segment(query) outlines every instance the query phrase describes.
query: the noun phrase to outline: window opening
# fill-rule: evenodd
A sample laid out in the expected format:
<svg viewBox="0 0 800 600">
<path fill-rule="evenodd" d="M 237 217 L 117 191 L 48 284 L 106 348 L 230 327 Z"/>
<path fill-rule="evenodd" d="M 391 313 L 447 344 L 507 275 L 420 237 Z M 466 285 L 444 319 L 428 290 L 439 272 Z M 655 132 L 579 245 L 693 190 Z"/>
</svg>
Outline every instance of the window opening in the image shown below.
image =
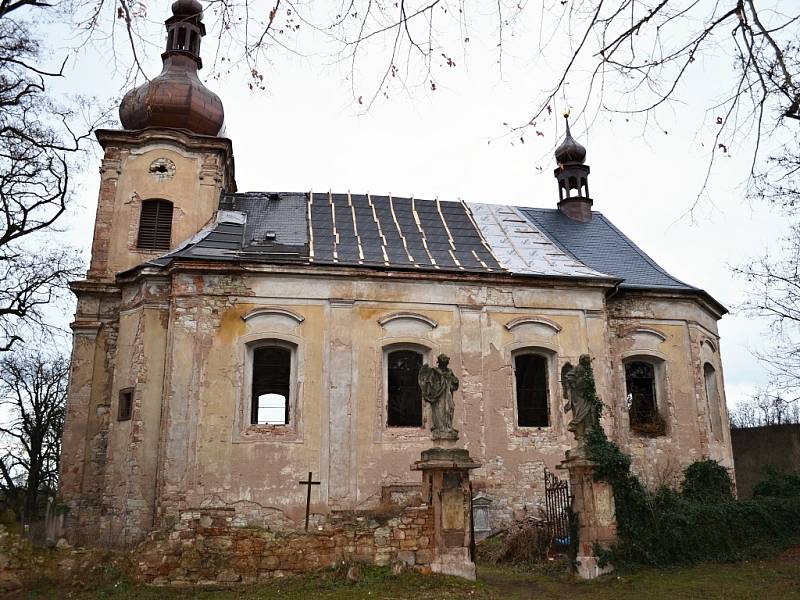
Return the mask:
<svg viewBox="0 0 800 600">
<path fill-rule="evenodd" d="M 549 401 L 546 357 L 535 354 L 520 354 L 514 357 L 514 368 L 516 388 L 518 426 L 524 427 L 546 427 L 550 426 L 549 417 Z"/>
<path fill-rule="evenodd" d="M 279 346 L 264 346 L 253 349 L 252 374 L 252 389 L 251 424 L 285 425 L 290 423 L 290 409 L 289 402 L 292 353 L 290 349 Z"/>
<path fill-rule="evenodd" d="M 405 349 L 388 352 L 387 360 L 387 425 L 391 427 L 422 427 L 422 396 L 418 381 L 419 370 L 423 362 L 423 355 L 417 351 Z"/>
<path fill-rule="evenodd" d="M 125 389 L 119 391 L 118 420 L 121 421 L 130 420 L 132 416 L 133 394 L 133 389 Z"/>
<path fill-rule="evenodd" d="M 641 361 L 632 361 L 625 364 L 626 387 L 630 426 L 633 430 L 643 434 L 654 435 L 661 435 L 665 433 L 666 424 L 658 409 L 655 372 L 655 368 L 653 364 Z"/>
</svg>

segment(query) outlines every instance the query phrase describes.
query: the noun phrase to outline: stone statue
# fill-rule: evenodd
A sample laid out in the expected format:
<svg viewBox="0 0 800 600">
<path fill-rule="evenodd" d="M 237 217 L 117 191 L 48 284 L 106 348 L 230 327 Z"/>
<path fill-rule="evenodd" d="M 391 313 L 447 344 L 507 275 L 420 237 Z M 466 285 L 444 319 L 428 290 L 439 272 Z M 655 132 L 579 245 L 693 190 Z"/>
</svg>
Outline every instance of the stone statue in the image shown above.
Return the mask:
<svg viewBox="0 0 800 600">
<path fill-rule="evenodd" d="M 459 380 L 448 366 L 449 362 L 449 356 L 442 354 L 437 357 L 437 367 L 432 367 L 426 364 L 421 366 L 418 377 L 418 382 L 421 389 L 423 399 L 431 405 L 432 425 L 432 440 L 458 440 L 458 431 L 452 428 L 454 408 L 453 392 L 457 390 L 459 385 Z"/>
<path fill-rule="evenodd" d="M 578 377 L 583 374 L 593 378 L 591 368 L 591 358 L 587 355 L 582 355 L 577 366 L 566 363 L 562 369 L 562 385 L 564 397 L 568 400 L 563 411 L 573 413 L 567 429 L 573 433 L 577 442 L 581 445 L 585 438 L 587 428 L 599 418 L 595 413 L 595 409 L 591 400 L 578 390 Z"/>
</svg>

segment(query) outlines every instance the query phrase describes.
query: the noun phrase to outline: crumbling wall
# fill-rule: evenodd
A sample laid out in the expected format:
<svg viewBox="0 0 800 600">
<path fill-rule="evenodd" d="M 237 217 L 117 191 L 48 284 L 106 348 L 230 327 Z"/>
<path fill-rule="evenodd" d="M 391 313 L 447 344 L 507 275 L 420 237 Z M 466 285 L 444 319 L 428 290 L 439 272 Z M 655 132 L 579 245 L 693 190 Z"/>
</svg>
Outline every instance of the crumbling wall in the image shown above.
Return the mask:
<svg viewBox="0 0 800 600">
<path fill-rule="evenodd" d="M 207 508 L 183 511 L 172 528 L 152 534 L 130 554 L 137 567 L 137 576 L 145 582 L 158 585 L 183 584 L 249 583 L 333 567 L 344 562 L 357 562 L 384 565 L 393 560 L 401 560 L 409 566 L 429 572 L 432 553 L 434 524 L 432 508 L 424 506 L 408 507 L 387 513 L 373 512 L 350 512 L 332 513 L 308 532 L 276 532 L 269 529 L 237 526 L 235 510 Z"/>
<path fill-rule="evenodd" d="M 649 487 L 679 484 L 683 468 L 695 461 L 710 457 L 733 469 L 723 387 L 718 335 L 714 318 L 689 299 L 653 297 L 642 293 L 624 292 L 608 302 L 609 345 L 613 383 L 611 396 L 601 397 L 613 413 L 614 425 L 610 435 L 632 459 L 633 469 Z M 666 422 L 666 431 L 661 434 L 646 435 L 632 430 L 629 420 L 626 395 L 625 360 L 642 359 L 659 365 L 656 374 L 659 411 Z M 711 361 L 720 378 L 720 410 L 723 415 L 724 431 L 716 438 L 711 432 L 711 424 L 703 378 L 703 361 Z"/>
</svg>

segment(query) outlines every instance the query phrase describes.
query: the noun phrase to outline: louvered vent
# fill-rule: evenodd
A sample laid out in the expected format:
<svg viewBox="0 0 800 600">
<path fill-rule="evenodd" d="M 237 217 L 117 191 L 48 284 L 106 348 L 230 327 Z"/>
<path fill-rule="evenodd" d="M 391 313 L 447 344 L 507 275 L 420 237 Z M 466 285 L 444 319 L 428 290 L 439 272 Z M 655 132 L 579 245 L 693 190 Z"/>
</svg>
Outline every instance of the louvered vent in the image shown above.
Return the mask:
<svg viewBox="0 0 800 600">
<path fill-rule="evenodd" d="M 147 200 L 142 203 L 138 234 L 137 248 L 147 250 L 168 250 L 171 245 L 171 231 L 173 208 L 173 204 L 165 200 Z"/>
</svg>

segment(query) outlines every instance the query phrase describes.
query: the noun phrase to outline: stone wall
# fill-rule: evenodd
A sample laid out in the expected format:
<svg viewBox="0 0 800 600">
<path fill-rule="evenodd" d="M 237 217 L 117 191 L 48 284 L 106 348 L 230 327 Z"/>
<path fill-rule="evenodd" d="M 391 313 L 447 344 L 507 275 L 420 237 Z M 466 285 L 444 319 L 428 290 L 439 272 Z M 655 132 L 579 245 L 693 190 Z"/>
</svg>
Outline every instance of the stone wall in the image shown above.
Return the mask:
<svg viewBox="0 0 800 600">
<path fill-rule="evenodd" d="M 385 565 L 396 559 L 423 572 L 429 572 L 433 554 L 434 520 L 432 508 L 425 505 L 383 512 L 332 512 L 323 523 L 318 523 L 308 532 L 275 532 L 268 529 L 238 526 L 234 508 L 184 510 L 172 528 L 150 534 L 146 540 L 133 550 L 131 556 L 141 580 L 156 585 L 206 584 L 243 582 L 250 583 L 295 574 L 307 573 L 349 562 Z"/>
<path fill-rule="evenodd" d="M 738 494 L 740 498 L 751 498 L 753 486 L 765 477 L 767 468 L 772 467 L 782 471 L 800 473 L 800 424 L 777 425 L 731 430 L 731 435 Z"/>
</svg>

